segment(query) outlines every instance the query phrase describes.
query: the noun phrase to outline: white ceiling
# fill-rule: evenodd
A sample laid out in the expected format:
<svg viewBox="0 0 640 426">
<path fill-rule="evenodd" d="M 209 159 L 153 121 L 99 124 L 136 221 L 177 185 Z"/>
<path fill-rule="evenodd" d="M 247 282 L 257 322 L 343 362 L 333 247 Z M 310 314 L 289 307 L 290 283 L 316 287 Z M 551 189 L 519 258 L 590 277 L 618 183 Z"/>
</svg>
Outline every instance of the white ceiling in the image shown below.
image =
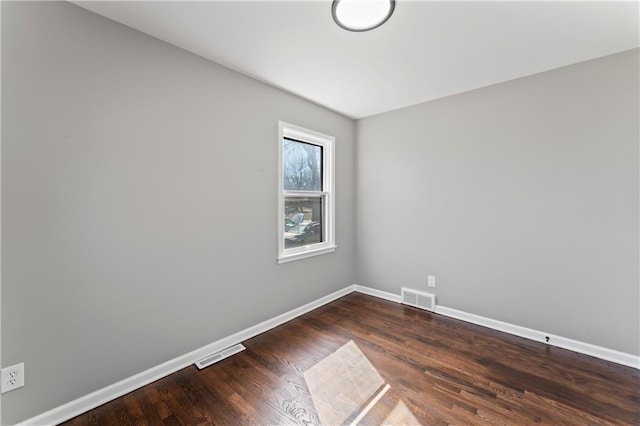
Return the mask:
<svg viewBox="0 0 640 426">
<path fill-rule="evenodd" d="M 449 1 L 445 2 L 397 0 L 395 13 L 385 25 L 372 31 L 361 33 L 348 32 L 335 25 L 331 17 L 331 1 L 197 1 L 159 2 L 143 1 L 73 2 L 83 7 L 160 39 L 353 118 L 361 118 L 637 47 L 639 46 L 639 5 L 637 1 L 625 2 L 598 1 L 582 2 Z"/>
</svg>

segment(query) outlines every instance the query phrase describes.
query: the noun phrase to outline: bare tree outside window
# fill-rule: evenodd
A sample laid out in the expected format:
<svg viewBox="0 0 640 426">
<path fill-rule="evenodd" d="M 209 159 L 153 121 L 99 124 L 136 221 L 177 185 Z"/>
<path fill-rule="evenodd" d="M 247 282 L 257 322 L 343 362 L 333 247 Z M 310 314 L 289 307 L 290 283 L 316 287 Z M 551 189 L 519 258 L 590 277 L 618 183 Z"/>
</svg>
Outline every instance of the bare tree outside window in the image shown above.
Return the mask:
<svg viewBox="0 0 640 426">
<path fill-rule="evenodd" d="M 300 142 L 285 138 L 283 142 L 283 154 L 284 190 L 301 191 L 322 191 L 322 148 L 321 146 Z"/>
</svg>

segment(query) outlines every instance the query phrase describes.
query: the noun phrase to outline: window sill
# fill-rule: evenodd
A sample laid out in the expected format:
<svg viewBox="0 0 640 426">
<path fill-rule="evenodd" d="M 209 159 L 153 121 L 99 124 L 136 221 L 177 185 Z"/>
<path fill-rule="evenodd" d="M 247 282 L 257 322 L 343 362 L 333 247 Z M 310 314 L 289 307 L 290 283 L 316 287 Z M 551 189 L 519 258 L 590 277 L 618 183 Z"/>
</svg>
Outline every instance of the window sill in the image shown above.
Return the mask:
<svg viewBox="0 0 640 426">
<path fill-rule="evenodd" d="M 283 255 L 277 258 L 278 263 L 281 264 L 304 259 L 333 252 L 336 250 L 337 246 L 333 245 L 335 246 L 331 246 L 315 249 L 310 249 L 293 253 Z"/>
</svg>

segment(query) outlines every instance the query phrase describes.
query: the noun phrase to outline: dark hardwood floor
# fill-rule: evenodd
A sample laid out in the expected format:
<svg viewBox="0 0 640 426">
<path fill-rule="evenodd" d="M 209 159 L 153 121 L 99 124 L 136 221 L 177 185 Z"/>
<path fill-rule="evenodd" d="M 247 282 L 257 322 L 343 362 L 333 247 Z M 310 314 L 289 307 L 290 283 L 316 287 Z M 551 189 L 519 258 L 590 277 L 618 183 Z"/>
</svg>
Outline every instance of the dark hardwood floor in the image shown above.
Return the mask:
<svg viewBox="0 0 640 426">
<path fill-rule="evenodd" d="M 116 425 L 273 424 L 321 424 L 323 419 L 341 419 L 342 424 L 358 420 L 360 424 L 497 424 L 520 425 L 536 423 L 561 425 L 574 424 L 640 424 L 640 371 L 633 369 L 361 294 L 353 293 L 245 342 L 246 350 L 203 370 L 191 366 L 71 420 L 68 425 L 103 424 Z"/>
</svg>

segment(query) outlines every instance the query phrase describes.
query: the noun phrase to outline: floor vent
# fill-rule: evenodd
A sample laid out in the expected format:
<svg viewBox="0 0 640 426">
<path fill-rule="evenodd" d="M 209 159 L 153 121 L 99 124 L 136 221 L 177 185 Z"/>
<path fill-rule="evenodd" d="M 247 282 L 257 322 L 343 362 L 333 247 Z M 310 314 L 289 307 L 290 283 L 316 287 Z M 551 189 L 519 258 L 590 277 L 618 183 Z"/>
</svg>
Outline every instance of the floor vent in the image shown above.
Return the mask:
<svg viewBox="0 0 640 426">
<path fill-rule="evenodd" d="M 403 287 L 401 290 L 401 303 L 411 306 L 434 312 L 436 304 L 435 295 Z"/>
<path fill-rule="evenodd" d="M 201 359 L 194 364 L 199 368 L 197 369 L 202 369 L 220 361 L 235 354 L 240 352 L 246 349 L 242 344 L 238 344 L 213 354 Z"/>
</svg>

